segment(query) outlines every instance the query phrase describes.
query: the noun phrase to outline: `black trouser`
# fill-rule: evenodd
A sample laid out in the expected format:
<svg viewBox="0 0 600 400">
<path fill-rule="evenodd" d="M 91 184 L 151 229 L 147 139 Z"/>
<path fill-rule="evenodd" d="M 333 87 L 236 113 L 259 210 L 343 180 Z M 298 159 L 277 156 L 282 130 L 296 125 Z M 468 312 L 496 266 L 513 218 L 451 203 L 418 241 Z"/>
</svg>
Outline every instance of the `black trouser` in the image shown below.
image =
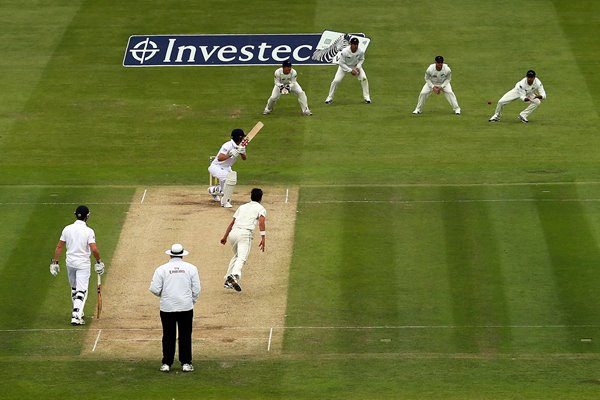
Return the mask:
<svg viewBox="0 0 600 400">
<path fill-rule="evenodd" d="M 191 340 L 192 334 L 193 308 L 192 310 L 180 312 L 166 312 L 160 311 L 161 322 L 163 329 L 162 347 L 163 355 L 162 363 L 171 366 L 174 360 L 176 346 L 177 330 L 179 334 L 179 361 L 183 364 L 190 364 L 192 361 L 192 344 Z"/>
</svg>

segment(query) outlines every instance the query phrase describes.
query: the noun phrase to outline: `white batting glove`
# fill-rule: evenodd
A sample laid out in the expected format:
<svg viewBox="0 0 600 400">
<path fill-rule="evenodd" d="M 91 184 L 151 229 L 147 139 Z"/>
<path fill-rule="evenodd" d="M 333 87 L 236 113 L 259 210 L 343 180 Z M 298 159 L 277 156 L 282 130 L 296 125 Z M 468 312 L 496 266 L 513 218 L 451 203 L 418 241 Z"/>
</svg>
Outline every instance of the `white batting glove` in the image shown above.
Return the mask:
<svg viewBox="0 0 600 400">
<path fill-rule="evenodd" d="M 95 265 L 95 271 L 98 275 L 102 275 L 103 274 L 105 270 L 105 266 L 103 262 L 101 261 L 97 261 Z"/>
<path fill-rule="evenodd" d="M 237 149 L 240 155 L 241 154 L 246 154 L 246 147 L 244 146 L 239 146 Z"/>
<path fill-rule="evenodd" d="M 50 266 L 50 272 L 52 276 L 57 276 L 60 270 L 60 267 L 58 263 L 54 260 L 52 260 Z"/>
<path fill-rule="evenodd" d="M 235 148 L 229 151 L 229 155 L 232 157 L 237 157 L 240 153 L 238 149 Z"/>
</svg>

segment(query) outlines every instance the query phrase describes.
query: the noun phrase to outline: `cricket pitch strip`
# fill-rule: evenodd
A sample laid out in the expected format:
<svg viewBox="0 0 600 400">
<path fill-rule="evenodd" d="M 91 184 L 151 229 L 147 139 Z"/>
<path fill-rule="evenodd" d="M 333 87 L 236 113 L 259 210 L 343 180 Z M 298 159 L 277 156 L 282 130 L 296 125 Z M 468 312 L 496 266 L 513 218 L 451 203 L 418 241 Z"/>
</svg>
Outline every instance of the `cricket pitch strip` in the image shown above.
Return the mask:
<svg viewBox="0 0 600 400">
<path fill-rule="evenodd" d="M 223 245 L 219 242 L 238 206 L 248 201 L 251 187 L 237 185 L 232 209 L 225 209 L 212 199 L 203 186 L 189 187 L 175 186 L 138 189 L 128 213 L 111 264 L 103 278 L 103 312 L 100 320 L 92 319 L 82 354 L 87 356 L 134 359 L 156 359 L 159 364 L 162 356 L 161 344 L 162 332 L 159 314 L 159 299 L 148 291 L 155 268 L 169 260 L 165 252 L 174 243 L 181 243 L 191 253 L 183 259 L 195 265 L 199 268 L 202 290 L 194 310 L 193 351 L 194 359 L 249 356 L 266 356 L 281 353 L 287 296 L 288 275 L 291 259 L 298 194 L 297 188 L 264 188 L 263 206 L 267 209 L 267 233 L 266 250 L 263 254 L 258 248 L 257 230 L 250 256 L 244 268 L 241 282 L 242 292 L 223 289 L 224 276 L 232 253 L 230 244 Z"/>
</svg>

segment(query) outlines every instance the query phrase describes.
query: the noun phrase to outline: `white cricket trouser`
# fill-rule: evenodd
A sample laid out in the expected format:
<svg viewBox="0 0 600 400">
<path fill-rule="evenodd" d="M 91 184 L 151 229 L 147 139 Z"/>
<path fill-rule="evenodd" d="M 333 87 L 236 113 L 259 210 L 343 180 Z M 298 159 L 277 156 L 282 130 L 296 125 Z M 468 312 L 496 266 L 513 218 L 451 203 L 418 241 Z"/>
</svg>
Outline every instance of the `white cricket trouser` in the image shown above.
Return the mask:
<svg viewBox="0 0 600 400">
<path fill-rule="evenodd" d="M 502 96 L 502 98 L 498 102 L 495 112 L 496 113 L 492 116 L 499 119 L 502 114 L 502 110 L 505 105 L 515 100 L 520 99 L 520 93 L 515 89 L 513 89 L 508 92 Z M 520 115 L 526 118 L 542 103 L 539 99 L 533 99 L 528 102 L 528 106 L 524 110 L 520 112 Z"/>
<path fill-rule="evenodd" d="M 299 84 L 295 83 L 290 86 L 290 91 L 296 95 L 297 95 L 300 106 L 303 113 L 310 111 L 308 105 L 307 97 L 305 93 Z M 275 103 L 277 102 L 282 95 L 278 86 L 275 85 L 272 91 L 272 93 L 266 105 L 265 111 L 272 111 Z"/>
<path fill-rule="evenodd" d="M 87 298 L 89 282 L 91 273 L 90 271 L 91 265 L 86 268 L 74 268 L 67 265 L 67 272 L 69 281 L 71 288 L 72 304 L 73 312 L 77 312 L 80 316 L 82 315 Z"/>
<path fill-rule="evenodd" d="M 223 193 L 223 189 L 225 184 L 226 177 L 228 173 L 232 171 L 232 167 L 224 167 L 219 165 L 211 164 L 208 169 L 209 173 L 213 176 L 217 178 L 219 181 L 219 192 Z M 209 189 L 213 189 L 216 188 L 211 186 Z"/>
<path fill-rule="evenodd" d="M 231 245 L 234 254 L 230 261 L 225 279 L 230 275 L 236 275 L 241 278 L 242 269 L 247 260 L 250 253 L 252 241 L 252 231 L 247 229 L 237 228 L 233 228 L 229 235 L 228 240 Z"/>
<path fill-rule="evenodd" d="M 460 112 L 460 108 L 458 104 L 457 99 L 454 93 L 450 84 L 449 83 L 444 87 L 442 89 L 445 97 L 455 112 Z M 424 104 L 433 91 L 433 87 L 432 89 L 427 82 L 423 87 L 420 93 L 418 98 L 418 102 L 415 111 L 422 112 Z"/>
<path fill-rule="evenodd" d="M 331 83 L 329 92 L 328 99 L 333 99 L 337 86 L 344 78 L 346 74 L 351 72 L 346 72 L 339 66 L 332 82 Z M 370 97 L 368 81 L 366 74 L 363 68 L 360 68 L 360 73 L 356 78 L 360 81 L 362 89 L 363 98 L 366 100 L 370 100 Z"/>
</svg>

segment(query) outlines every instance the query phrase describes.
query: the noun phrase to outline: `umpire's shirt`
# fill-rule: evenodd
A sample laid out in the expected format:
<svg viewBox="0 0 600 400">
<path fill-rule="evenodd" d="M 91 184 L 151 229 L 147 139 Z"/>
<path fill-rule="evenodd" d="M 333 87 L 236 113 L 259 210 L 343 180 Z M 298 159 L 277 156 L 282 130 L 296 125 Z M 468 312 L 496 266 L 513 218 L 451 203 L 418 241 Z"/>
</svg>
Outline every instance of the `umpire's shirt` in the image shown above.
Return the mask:
<svg viewBox="0 0 600 400">
<path fill-rule="evenodd" d="M 149 290 L 155 295 L 160 297 L 160 310 L 164 312 L 178 312 L 191 310 L 199 295 L 201 290 L 199 275 L 197 268 L 193 265 L 184 261 L 178 257 L 173 257 L 166 263 L 157 268 L 153 276 Z"/>
</svg>

